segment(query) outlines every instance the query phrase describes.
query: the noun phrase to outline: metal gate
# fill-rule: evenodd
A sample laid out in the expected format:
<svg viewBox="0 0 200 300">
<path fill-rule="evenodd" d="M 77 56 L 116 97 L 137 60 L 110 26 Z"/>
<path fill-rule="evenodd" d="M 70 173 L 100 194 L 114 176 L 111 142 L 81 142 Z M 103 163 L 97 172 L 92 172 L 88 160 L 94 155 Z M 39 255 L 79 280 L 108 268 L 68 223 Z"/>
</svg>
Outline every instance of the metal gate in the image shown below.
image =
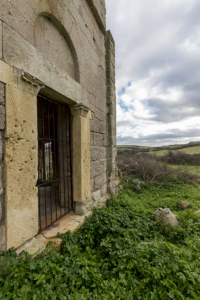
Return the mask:
<svg viewBox="0 0 200 300">
<path fill-rule="evenodd" d="M 43 230 L 51 225 L 73 209 L 73 196 L 72 173 L 72 152 L 71 131 L 70 110 L 68 106 L 57 102 L 41 95 L 39 95 L 37 99 L 38 121 L 38 194 L 39 202 L 38 200 L 39 210 L 39 230 Z"/>
</svg>

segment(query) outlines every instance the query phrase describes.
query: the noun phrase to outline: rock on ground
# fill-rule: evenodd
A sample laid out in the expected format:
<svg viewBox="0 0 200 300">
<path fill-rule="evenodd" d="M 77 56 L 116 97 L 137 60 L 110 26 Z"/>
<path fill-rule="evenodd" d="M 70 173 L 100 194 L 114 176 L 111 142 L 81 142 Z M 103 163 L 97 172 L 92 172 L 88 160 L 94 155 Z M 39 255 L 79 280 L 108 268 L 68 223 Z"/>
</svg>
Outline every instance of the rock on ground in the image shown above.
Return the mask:
<svg viewBox="0 0 200 300">
<path fill-rule="evenodd" d="M 200 210 L 198 210 L 193 213 L 195 214 L 199 216 L 200 216 Z"/>
<path fill-rule="evenodd" d="M 155 220 L 157 221 L 161 220 L 163 224 L 164 225 L 168 224 L 177 225 L 178 223 L 177 217 L 174 213 L 173 214 L 169 208 L 158 208 L 154 214 L 152 215 Z"/>
<path fill-rule="evenodd" d="M 190 202 L 186 201 L 181 201 L 177 203 L 184 209 L 186 209 L 192 206 Z"/>
</svg>

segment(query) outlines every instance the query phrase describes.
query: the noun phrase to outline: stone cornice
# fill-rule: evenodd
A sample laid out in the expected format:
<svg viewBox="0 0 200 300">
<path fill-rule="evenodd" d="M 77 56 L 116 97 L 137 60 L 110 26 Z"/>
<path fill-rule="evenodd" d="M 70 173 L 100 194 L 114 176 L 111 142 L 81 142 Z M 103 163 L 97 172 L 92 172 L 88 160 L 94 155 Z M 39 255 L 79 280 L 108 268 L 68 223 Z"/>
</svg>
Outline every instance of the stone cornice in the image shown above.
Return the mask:
<svg viewBox="0 0 200 300">
<path fill-rule="evenodd" d="M 45 84 L 41 81 L 27 72 L 23 70 L 21 70 L 21 78 L 28 83 L 33 86 L 41 89 L 44 88 L 45 88 Z"/>
</svg>

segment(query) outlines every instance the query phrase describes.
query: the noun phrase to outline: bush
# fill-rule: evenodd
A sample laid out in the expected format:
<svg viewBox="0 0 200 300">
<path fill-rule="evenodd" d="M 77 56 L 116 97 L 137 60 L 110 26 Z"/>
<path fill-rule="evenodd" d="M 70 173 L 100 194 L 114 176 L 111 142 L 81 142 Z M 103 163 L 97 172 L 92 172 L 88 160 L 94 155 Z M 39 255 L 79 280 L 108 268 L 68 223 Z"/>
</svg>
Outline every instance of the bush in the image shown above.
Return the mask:
<svg viewBox="0 0 200 300">
<path fill-rule="evenodd" d="M 200 164 L 200 154 L 192 155 L 187 154 L 183 152 L 178 151 L 180 152 L 167 151 L 169 152 L 165 155 L 158 158 L 159 161 L 165 162 L 170 164 L 181 165 L 190 165 L 199 166 Z"/>
<path fill-rule="evenodd" d="M 197 175 L 192 174 L 188 172 L 184 172 L 178 169 L 173 169 L 168 166 L 167 163 L 161 163 L 160 161 L 161 159 L 154 155 L 150 154 L 125 155 L 121 154 L 123 155 L 118 156 L 117 163 L 118 167 L 124 174 L 128 175 L 132 175 L 146 182 L 153 181 L 160 181 L 172 180 L 176 179 L 179 180 L 192 181 L 198 183 L 199 179 Z"/>
<path fill-rule="evenodd" d="M 139 178 L 135 179 L 129 176 L 130 177 L 123 178 L 122 176 L 122 180 L 119 186 L 119 191 L 123 189 L 130 189 L 136 191 L 140 191 L 142 187 L 145 183 L 145 182 L 140 180 Z"/>
</svg>

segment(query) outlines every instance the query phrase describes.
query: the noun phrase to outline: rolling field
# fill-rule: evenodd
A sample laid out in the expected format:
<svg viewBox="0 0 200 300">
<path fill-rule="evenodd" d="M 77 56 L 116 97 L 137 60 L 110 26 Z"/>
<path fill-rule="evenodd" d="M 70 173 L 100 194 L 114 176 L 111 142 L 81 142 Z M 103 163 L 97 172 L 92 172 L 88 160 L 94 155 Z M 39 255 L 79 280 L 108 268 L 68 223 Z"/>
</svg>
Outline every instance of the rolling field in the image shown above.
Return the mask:
<svg viewBox="0 0 200 300">
<path fill-rule="evenodd" d="M 173 148 L 169 151 L 176 152 L 183 152 L 187 154 L 193 155 L 196 154 L 200 154 L 200 145 L 193 147 L 189 147 L 177 150 L 173 150 Z M 152 154 L 154 154 L 158 156 L 162 156 L 168 153 L 169 150 L 165 150 L 153 151 L 151 149 L 149 153 Z"/>
<path fill-rule="evenodd" d="M 159 147 L 155 148 L 151 147 L 129 146 L 119 146 L 118 151 L 119 156 L 121 152 L 131 152 L 136 155 L 144 153 L 155 155 L 159 157 L 165 156 L 170 151 L 171 151 L 175 154 L 176 153 L 183 153 L 187 154 L 192 155 L 200 154 L 200 144 L 198 145 L 188 146 L 188 144 L 186 145 L 175 145 Z M 179 169 L 184 172 L 188 172 L 192 174 L 198 175 L 200 178 L 200 166 L 198 165 L 187 165 L 181 164 L 183 165 L 177 164 L 168 164 L 168 166 L 174 169 Z"/>
<path fill-rule="evenodd" d="M 146 152 L 152 154 L 154 154 L 158 156 L 162 156 L 168 153 L 169 150 L 175 152 L 179 151 L 188 154 L 192 155 L 196 154 L 200 154 L 200 143 L 196 145 L 191 145 L 191 146 L 187 144 L 183 145 L 172 145 L 160 147 L 149 147 L 145 146 L 129 145 L 119 145 L 117 146 L 117 150 L 119 154 L 123 152 L 127 152 L 138 153 Z"/>
<path fill-rule="evenodd" d="M 193 174 L 198 175 L 200 178 L 200 166 L 191 166 L 175 165 L 169 165 L 170 167 L 175 169 L 179 169 L 184 172 L 189 172 Z"/>
</svg>

